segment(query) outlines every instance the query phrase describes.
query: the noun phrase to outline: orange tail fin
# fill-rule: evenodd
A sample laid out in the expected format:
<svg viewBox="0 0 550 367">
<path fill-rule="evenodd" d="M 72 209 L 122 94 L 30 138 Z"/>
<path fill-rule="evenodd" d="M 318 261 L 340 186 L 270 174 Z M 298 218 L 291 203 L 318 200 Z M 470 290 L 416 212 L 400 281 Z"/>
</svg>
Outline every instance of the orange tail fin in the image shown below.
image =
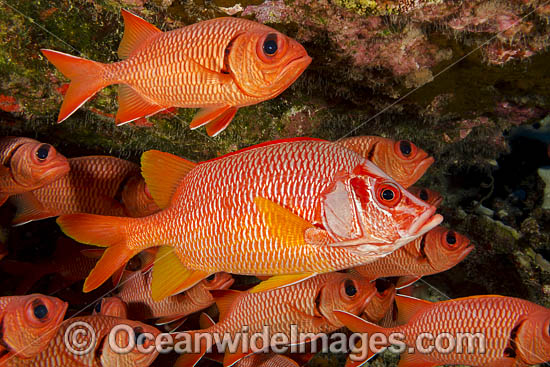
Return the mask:
<svg viewBox="0 0 550 367">
<path fill-rule="evenodd" d="M 127 247 L 127 231 L 131 218 L 114 217 L 86 214 L 71 214 L 60 216 L 57 220 L 57 222 L 65 234 L 77 241 L 86 244 L 104 247 L 108 247 L 105 252 L 85 281 L 83 291 L 88 292 L 97 288 L 113 275 L 116 270 L 123 266 L 135 255 L 141 251 L 141 249 L 131 249 Z"/>
<path fill-rule="evenodd" d="M 56 51 L 46 49 L 42 49 L 41 52 L 62 74 L 72 81 L 66 93 L 58 118 L 58 122 L 62 122 L 67 118 L 96 93 L 111 83 L 105 80 L 104 76 L 102 75 L 105 68 L 104 64 L 66 54 Z"/>
</svg>

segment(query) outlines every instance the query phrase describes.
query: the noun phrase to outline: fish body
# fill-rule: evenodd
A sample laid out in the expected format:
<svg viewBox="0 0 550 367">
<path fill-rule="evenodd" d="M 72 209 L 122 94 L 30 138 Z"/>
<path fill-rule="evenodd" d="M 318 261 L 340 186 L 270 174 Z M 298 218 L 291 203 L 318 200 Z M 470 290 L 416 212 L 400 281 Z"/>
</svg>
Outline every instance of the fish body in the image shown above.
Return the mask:
<svg viewBox="0 0 550 367">
<path fill-rule="evenodd" d="M 235 365 L 235 367 L 299 367 L 298 363 L 289 357 L 273 353 L 257 353 L 244 358 Z"/>
<path fill-rule="evenodd" d="M 422 276 L 434 274 L 447 270 L 454 266 L 464 259 L 474 248 L 467 237 L 439 225 L 425 234 L 388 255 L 371 263 L 354 268 L 358 272 L 363 276 L 372 279 L 397 276 L 402 277 L 397 284 L 398 288 L 406 287 Z"/>
<path fill-rule="evenodd" d="M 119 108 L 116 118 L 118 124 L 126 123 L 161 111 L 171 107 L 203 107 L 191 124 L 192 129 L 207 124 L 207 132 L 211 135 L 216 135 L 228 125 L 238 108 L 258 103 L 275 97 L 291 85 L 301 74 L 311 61 L 304 48 L 296 41 L 267 26 L 249 20 L 229 17 L 205 21 L 167 32 L 163 32 L 139 17 L 124 10 L 125 32 L 118 52 L 123 61 L 110 64 L 103 64 L 48 50 L 41 51 L 62 73 L 72 81 L 62 105 L 58 121 L 63 121 L 99 90 L 110 84 L 121 84 L 119 91 Z"/>
<path fill-rule="evenodd" d="M 393 304 L 396 293 L 395 287 L 391 284 L 382 290 L 378 290 L 368 303 L 363 312 L 362 317 L 374 323 L 378 323 L 388 312 Z"/>
<path fill-rule="evenodd" d="M 152 273 L 148 272 L 144 273 L 140 272 L 128 272 L 123 276 L 120 291 L 117 295 L 121 300 L 127 304 L 130 318 L 139 320 L 156 319 L 160 319 L 159 323 L 165 323 L 172 322 L 209 307 L 214 304 L 214 298 L 209 291 L 214 290 L 221 290 L 228 289 L 233 283 L 234 279 L 228 273 L 218 273 L 212 276 L 211 279 L 205 279 L 186 291 L 166 298 L 160 301 L 154 301 L 151 296 L 151 289 Z"/>
<path fill-rule="evenodd" d="M 440 193 L 434 191 L 427 188 L 413 186 L 408 188 L 408 191 L 422 200 L 433 206 L 439 207 L 443 200 L 444 199 Z"/>
<path fill-rule="evenodd" d="M 36 367 L 64 366 L 79 367 L 145 367 L 150 365 L 159 354 L 153 346 L 150 353 L 142 353 L 136 348 L 127 353 L 118 353 L 111 348 L 109 342 L 109 334 L 112 328 L 118 325 L 127 325 L 134 330 L 136 334 L 145 332 L 150 333 L 155 337 L 161 333 L 156 328 L 136 321 L 127 320 L 117 317 L 98 315 L 78 317 L 65 320 L 57 330 L 57 332 L 43 351 L 32 358 L 26 359 L 15 357 L 6 360 L 5 366 L 10 367 L 23 366 Z M 119 330 L 114 339 L 118 346 L 122 348 L 128 345 L 128 333 Z M 93 329 L 95 337 L 95 346 L 88 351 L 86 349 L 92 342 L 92 335 L 83 328 L 76 327 L 70 328 L 76 323 L 86 323 Z M 66 340 L 70 340 L 71 347 L 81 354 L 76 354 L 68 348 Z M 152 345 L 146 341 L 142 346 L 147 349 Z M 78 344 L 71 341 L 76 339 Z M 80 350 L 77 344 L 81 345 Z"/>
<path fill-rule="evenodd" d="M 52 182 L 65 174 L 69 171 L 69 165 L 66 158 L 62 155 L 51 145 L 42 143 L 33 139 L 18 137 L 4 137 L 0 139 L 0 206 L 4 203 L 9 196 L 30 191 Z"/>
<path fill-rule="evenodd" d="M 1 342 L 0 350 L 3 354 L 0 360 L 0 366 L 7 360 L 17 355 L 19 358 L 30 358 L 36 355 L 45 349 L 51 338 L 53 338 L 57 330 L 58 326 L 62 323 L 68 304 L 56 298 L 37 294 L 33 294 L 22 296 L 9 296 L 0 298 Z"/>
<path fill-rule="evenodd" d="M 402 186 L 408 188 L 421 178 L 429 167 L 433 164 L 434 158 L 411 142 L 406 140 L 397 141 L 377 136 L 359 136 L 338 140 L 337 143 L 353 151 L 370 160 Z"/>
<path fill-rule="evenodd" d="M 118 216 L 138 216 L 151 214 L 156 206 L 147 192 L 145 184 L 140 174 L 139 166 L 131 162 L 108 156 L 89 156 L 69 159 L 70 171 L 55 181 L 40 188 L 24 194 L 15 196 L 10 199 L 17 209 L 16 216 L 12 223 L 20 225 L 30 221 L 72 213 L 87 213 Z"/>
<path fill-rule="evenodd" d="M 335 271 L 370 262 L 395 250 L 440 223 L 442 219 L 435 209 L 411 195 L 371 162 L 353 152 L 334 143 L 313 139 L 292 139 L 263 144 L 196 165 L 172 155 L 155 151 L 146 152 L 142 158 L 142 170 L 150 191 L 162 211 L 145 218 L 118 218 L 78 214 L 59 217 L 58 222 L 64 232 L 80 242 L 108 247 L 107 251 L 86 281 L 85 290 L 89 291 L 98 286 L 135 253 L 149 247 L 163 245 L 159 251 L 174 251 L 174 256 L 164 253 L 162 257 L 171 260 L 161 267 L 156 261 L 153 271 L 153 298 L 159 300 L 155 294 L 155 279 L 165 279 L 160 285 L 167 287 L 177 279 L 182 279 L 178 291 L 185 290 L 207 276 L 220 271 L 249 275 L 294 275 L 300 279 L 286 279 L 285 285 L 321 273 Z M 173 271 L 189 271 L 185 276 Z M 183 270 L 176 265 L 183 264 Z"/>
<path fill-rule="evenodd" d="M 461 365 L 491 367 L 500 367 L 523 366 L 543 363 L 550 360 L 550 337 L 549 332 L 550 310 L 522 299 L 490 295 L 486 296 L 476 296 L 434 303 L 398 295 L 396 299 L 400 326 L 385 329 L 345 312 L 335 312 L 340 320 L 353 331 L 373 333 L 380 332 L 387 336 L 393 333 L 401 333 L 405 335 L 404 343 L 409 347 L 417 347 L 416 340 L 421 333 L 429 333 L 435 337 L 444 333 L 457 337 L 458 333 L 482 334 L 485 338 L 484 342 L 478 340 L 474 353 L 468 353 L 465 346 L 461 353 L 455 348 L 446 354 L 434 348 L 431 353 L 421 354 L 418 350 L 413 354 L 407 352 L 401 356 L 399 367 L 420 366 Z M 481 352 L 480 345 L 484 345 L 485 351 Z"/>
<path fill-rule="evenodd" d="M 93 315 L 111 316 L 126 319 L 128 318 L 128 313 L 126 304 L 120 298 L 116 297 L 105 297 L 99 301 L 94 308 Z"/>
<path fill-rule="evenodd" d="M 225 295 L 216 300 L 220 313 L 220 321 L 206 329 L 198 331 L 202 333 L 214 333 L 225 334 L 234 336 L 242 331 L 243 324 L 248 326 L 250 335 L 264 331 L 264 324 L 269 326 L 268 334 L 282 333 L 291 336 L 291 325 L 296 325 L 298 332 L 311 333 L 329 333 L 343 326 L 334 316 L 334 310 L 344 309 L 353 314 L 360 314 L 374 294 L 375 290 L 374 286 L 366 279 L 354 274 L 332 273 L 319 275 L 296 284 L 281 288 L 258 293 L 230 291 L 217 291 Z M 205 349 L 201 346 L 201 354 L 184 354 L 178 360 L 175 366 L 192 366 L 204 355 Z M 224 360 L 224 365 L 231 365 L 252 352 L 244 350 L 239 347 L 237 353 L 226 353 Z M 269 347 L 265 345 L 257 345 L 258 348 Z"/>
</svg>

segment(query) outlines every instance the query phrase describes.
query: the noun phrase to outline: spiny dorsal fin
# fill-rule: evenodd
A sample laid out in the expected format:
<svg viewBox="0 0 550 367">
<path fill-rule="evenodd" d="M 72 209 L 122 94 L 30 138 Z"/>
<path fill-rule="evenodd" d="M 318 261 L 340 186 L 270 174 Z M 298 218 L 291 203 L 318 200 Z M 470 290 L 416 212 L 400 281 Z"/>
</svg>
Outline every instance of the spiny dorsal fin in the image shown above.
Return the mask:
<svg viewBox="0 0 550 367">
<path fill-rule="evenodd" d="M 407 296 L 401 295 L 396 295 L 395 300 L 397 305 L 398 311 L 398 317 L 397 321 L 399 325 L 407 324 L 411 318 L 421 310 L 432 305 L 432 303 L 428 301 Z"/>
<path fill-rule="evenodd" d="M 158 28 L 139 17 L 123 9 L 122 11 L 122 15 L 124 19 L 125 27 L 123 38 L 119 46 L 118 54 L 121 59 L 124 59 L 128 57 L 142 46 L 145 40 L 157 33 L 163 33 Z"/>
<path fill-rule="evenodd" d="M 141 159 L 141 164 L 142 174 L 146 182 L 148 189 L 156 204 L 163 209 L 169 206 L 176 190 L 183 177 L 197 165 L 197 164 L 171 154 L 153 150 L 143 152 Z"/>
<path fill-rule="evenodd" d="M 243 292 L 238 291 L 234 290 L 212 290 L 211 293 L 214 298 L 219 311 L 220 316 L 219 317 L 219 321 L 222 321 L 228 314 L 231 308 L 235 301 Z"/>
</svg>

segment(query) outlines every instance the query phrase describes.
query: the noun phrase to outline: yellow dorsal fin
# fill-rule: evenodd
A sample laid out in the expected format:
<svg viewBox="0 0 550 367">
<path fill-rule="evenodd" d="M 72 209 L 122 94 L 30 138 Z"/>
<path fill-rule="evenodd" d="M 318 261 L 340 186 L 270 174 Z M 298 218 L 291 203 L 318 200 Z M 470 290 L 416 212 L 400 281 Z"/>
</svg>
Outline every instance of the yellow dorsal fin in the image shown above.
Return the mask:
<svg viewBox="0 0 550 367">
<path fill-rule="evenodd" d="M 152 280 L 152 296 L 153 300 L 158 301 L 170 296 L 186 290 L 193 286 L 211 274 L 200 271 L 189 270 L 180 261 L 172 247 L 164 246 L 158 249 L 153 269 Z"/>
<path fill-rule="evenodd" d="M 158 28 L 139 17 L 123 9 L 122 11 L 122 15 L 124 19 L 125 27 L 123 37 L 118 50 L 118 54 L 121 59 L 124 59 L 128 57 L 142 46 L 145 40 L 157 33 L 163 33 Z"/>
<path fill-rule="evenodd" d="M 156 204 L 163 209 L 168 207 L 179 184 L 185 175 L 194 168 L 198 164 L 168 153 L 161 152 L 156 150 L 151 150 L 143 153 L 141 159 L 141 164 L 142 174 L 146 182 L 147 187 Z"/>
<path fill-rule="evenodd" d="M 306 244 L 305 237 L 305 230 L 313 227 L 313 225 L 280 205 L 262 197 L 255 197 L 255 203 L 261 215 L 263 220 L 271 231 L 271 236 L 282 242 L 287 246 L 298 246 Z"/>
<path fill-rule="evenodd" d="M 219 320 L 221 321 L 226 318 L 231 308 L 235 301 L 240 295 L 245 293 L 235 290 L 214 290 L 210 291 L 215 300 L 220 315 Z"/>
<path fill-rule="evenodd" d="M 399 325 L 407 324 L 411 318 L 418 312 L 423 309 L 433 304 L 428 301 L 407 296 L 401 295 L 396 295 L 395 300 L 397 305 L 398 311 L 398 316 L 397 321 Z"/>
<path fill-rule="evenodd" d="M 299 274 L 294 274 L 282 275 L 274 276 L 260 283 L 248 291 L 251 293 L 256 293 L 270 290 L 298 283 L 316 275 L 316 273 L 301 273 Z"/>
</svg>

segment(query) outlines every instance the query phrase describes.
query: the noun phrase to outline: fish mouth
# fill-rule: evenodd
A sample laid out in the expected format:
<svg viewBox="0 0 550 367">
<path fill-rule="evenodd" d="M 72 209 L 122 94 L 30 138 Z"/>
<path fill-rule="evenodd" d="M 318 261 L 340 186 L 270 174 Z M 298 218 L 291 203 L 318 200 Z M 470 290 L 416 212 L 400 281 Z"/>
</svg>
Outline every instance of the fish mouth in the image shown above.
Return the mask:
<svg viewBox="0 0 550 367">
<path fill-rule="evenodd" d="M 443 216 L 436 214 L 436 206 L 430 206 L 430 208 L 422 214 L 413 222 L 408 231 L 408 235 L 412 237 L 417 237 L 422 235 L 435 227 L 440 224 L 443 220 Z"/>
<path fill-rule="evenodd" d="M 427 170 L 435 161 L 434 157 L 429 156 L 428 157 L 423 159 L 416 167 L 413 172 L 413 177 L 418 177 L 418 179 L 424 175 L 424 174 Z"/>
<path fill-rule="evenodd" d="M 302 74 L 312 61 L 312 59 L 309 55 L 305 54 L 298 57 L 289 61 L 284 67 L 281 72 L 279 80 L 284 78 L 288 80 L 281 88 L 279 93 L 285 90 L 296 81 L 301 74 Z"/>
<path fill-rule="evenodd" d="M 221 284 L 217 289 L 224 290 L 230 288 L 233 284 L 235 280 L 234 278 L 231 278 Z"/>
<path fill-rule="evenodd" d="M 471 252 L 474 250 L 475 246 L 473 246 L 470 242 L 464 250 L 463 250 L 458 258 L 460 260 L 457 262 L 460 262 L 468 256 L 470 252 Z"/>
<path fill-rule="evenodd" d="M 439 197 L 438 200 L 437 198 L 433 204 L 435 207 L 439 207 L 440 205 L 443 201 L 443 197 Z"/>
</svg>

